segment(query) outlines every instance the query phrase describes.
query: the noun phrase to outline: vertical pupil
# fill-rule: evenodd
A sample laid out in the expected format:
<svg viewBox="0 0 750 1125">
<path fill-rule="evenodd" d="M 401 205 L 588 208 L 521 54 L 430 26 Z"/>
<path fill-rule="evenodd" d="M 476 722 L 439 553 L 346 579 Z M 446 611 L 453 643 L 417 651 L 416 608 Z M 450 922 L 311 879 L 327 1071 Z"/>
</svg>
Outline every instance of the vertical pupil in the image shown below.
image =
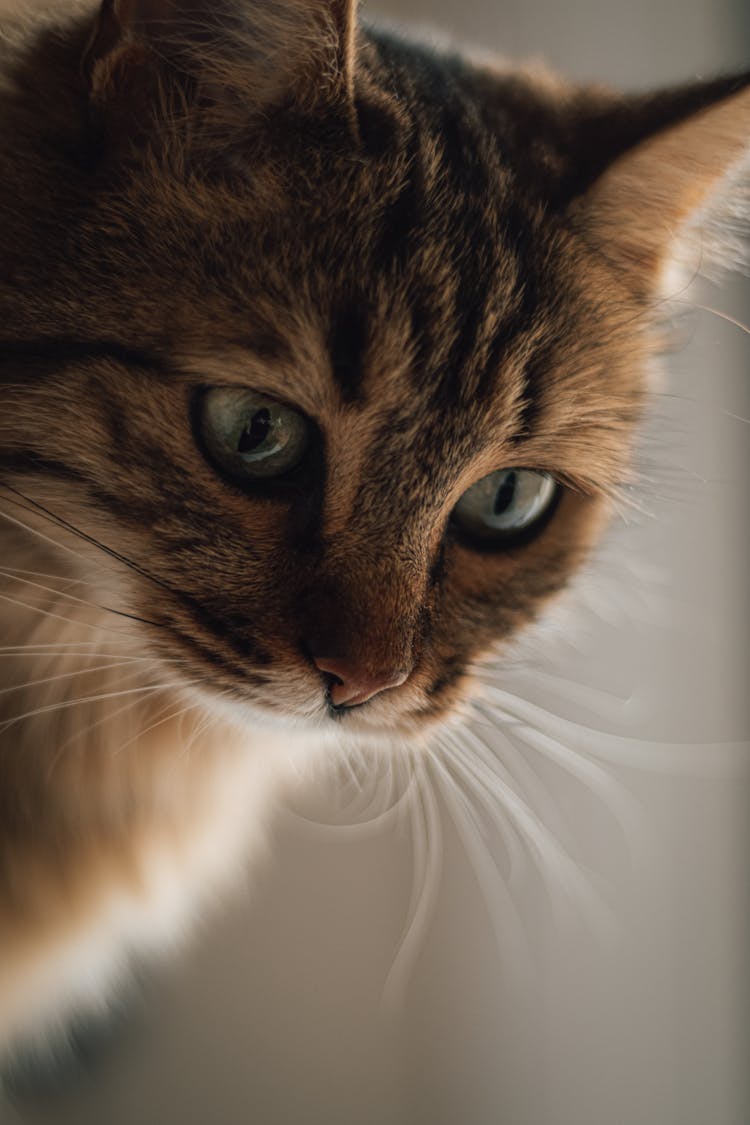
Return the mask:
<svg viewBox="0 0 750 1125">
<path fill-rule="evenodd" d="M 253 415 L 247 424 L 239 439 L 238 448 L 238 453 L 246 453 L 254 450 L 266 440 L 271 424 L 270 411 L 266 408 L 262 408 Z"/>
<path fill-rule="evenodd" d="M 516 485 L 516 473 L 510 470 L 499 487 L 495 496 L 493 514 L 497 516 L 505 512 L 510 505 L 514 496 Z"/>
</svg>

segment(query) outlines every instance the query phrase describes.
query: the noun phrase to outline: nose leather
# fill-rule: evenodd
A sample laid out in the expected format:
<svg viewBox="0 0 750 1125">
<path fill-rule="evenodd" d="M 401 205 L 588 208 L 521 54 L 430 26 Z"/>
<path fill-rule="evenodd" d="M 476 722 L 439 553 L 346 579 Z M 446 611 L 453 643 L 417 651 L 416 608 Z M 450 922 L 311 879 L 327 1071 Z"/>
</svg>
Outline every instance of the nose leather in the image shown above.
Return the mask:
<svg viewBox="0 0 750 1125">
<path fill-rule="evenodd" d="M 353 707 L 365 702 L 383 691 L 401 685 L 408 677 L 408 671 L 403 669 L 373 672 L 357 666 L 356 662 L 341 658 L 330 658 L 314 655 L 313 660 L 318 669 L 325 674 L 334 677 L 328 693 L 332 704 L 336 707 Z"/>
</svg>

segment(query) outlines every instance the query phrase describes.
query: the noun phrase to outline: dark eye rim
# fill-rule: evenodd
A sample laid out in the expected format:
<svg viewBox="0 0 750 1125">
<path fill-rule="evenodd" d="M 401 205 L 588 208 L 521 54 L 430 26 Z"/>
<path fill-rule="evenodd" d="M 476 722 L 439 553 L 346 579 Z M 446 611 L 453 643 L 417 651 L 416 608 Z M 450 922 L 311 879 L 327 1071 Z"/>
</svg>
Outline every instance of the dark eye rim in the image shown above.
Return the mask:
<svg viewBox="0 0 750 1125">
<path fill-rule="evenodd" d="M 547 528 L 552 520 L 567 489 L 552 473 L 539 468 L 527 466 L 511 466 L 517 472 L 530 472 L 546 475 L 553 483 L 554 489 L 551 499 L 536 519 L 529 525 L 516 531 L 498 532 L 493 536 L 474 535 L 457 521 L 453 510 L 450 516 L 448 526 L 450 537 L 462 546 L 477 554 L 496 555 L 527 546 L 541 535 Z"/>
<path fill-rule="evenodd" d="M 296 405 L 261 390 L 256 392 L 294 411 L 304 419 L 309 428 L 308 444 L 303 457 L 291 470 L 278 476 L 261 478 L 244 477 L 231 472 L 215 458 L 208 447 L 203 434 L 203 403 L 208 393 L 226 387 L 255 391 L 255 388 L 237 384 L 201 384 L 188 389 L 188 414 L 190 431 L 195 445 L 210 468 L 225 483 L 238 492 L 261 499 L 277 499 L 287 497 L 291 494 L 311 491 L 322 478 L 325 463 L 323 436 L 316 422 Z"/>
</svg>

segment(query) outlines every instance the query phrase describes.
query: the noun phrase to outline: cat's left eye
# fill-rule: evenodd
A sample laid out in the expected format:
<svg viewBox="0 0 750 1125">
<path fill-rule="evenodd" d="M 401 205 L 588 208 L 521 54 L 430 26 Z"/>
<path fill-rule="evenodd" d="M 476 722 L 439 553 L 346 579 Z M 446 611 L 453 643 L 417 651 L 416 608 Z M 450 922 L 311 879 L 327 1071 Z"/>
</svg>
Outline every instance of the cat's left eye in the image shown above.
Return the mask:
<svg viewBox="0 0 750 1125">
<path fill-rule="evenodd" d="M 550 510 L 558 495 L 558 486 L 553 478 L 544 472 L 521 469 L 503 469 L 494 472 L 483 478 L 466 491 L 454 508 L 452 519 L 462 532 L 483 545 L 506 545 L 527 534 L 540 524 Z"/>
<path fill-rule="evenodd" d="M 219 387 L 206 390 L 200 401 L 198 422 L 203 442 L 210 457 L 224 471 L 239 481 L 266 481 L 285 476 L 300 465 L 308 449 L 311 426 L 302 414 L 288 406 L 249 389 L 238 387 Z"/>
</svg>

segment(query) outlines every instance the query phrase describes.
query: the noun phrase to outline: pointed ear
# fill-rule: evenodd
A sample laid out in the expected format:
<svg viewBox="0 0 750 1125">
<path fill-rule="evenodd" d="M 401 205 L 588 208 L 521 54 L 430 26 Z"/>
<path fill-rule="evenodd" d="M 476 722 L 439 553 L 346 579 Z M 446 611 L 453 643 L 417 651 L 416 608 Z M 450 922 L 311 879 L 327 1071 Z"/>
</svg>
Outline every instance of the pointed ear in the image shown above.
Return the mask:
<svg viewBox="0 0 750 1125">
<path fill-rule="evenodd" d="M 648 133 L 648 103 L 639 98 L 630 109 L 638 124 L 633 142 L 613 158 L 569 205 L 568 212 L 580 233 L 641 289 L 674 288 L 680 284 L 675 277 L 675 266 L 686 280 L 708 268 L 735 263 L 740 224 L 750 217 L 750 76 L 673 92 L 670 121 L 670 94 L 655 95 L 653 101 L 654 130 Z M 627 123 L 628 106 L 620 104 L 616 111 L 618 123 Z"/>
<path fill-rule="evenodd" d="M 100 104 L 135 95 L 136 103 L 161 95 L 174 83 L 215 104 L 235 104 L 247 117 L 285 103 L 296 105 L 301 111 L 315 111 L 324 107 L 353 110 L 353 93 L 356 31 L 356 0 L 102 0 L 82 65 L 92 98 Z"/>
</svg>

